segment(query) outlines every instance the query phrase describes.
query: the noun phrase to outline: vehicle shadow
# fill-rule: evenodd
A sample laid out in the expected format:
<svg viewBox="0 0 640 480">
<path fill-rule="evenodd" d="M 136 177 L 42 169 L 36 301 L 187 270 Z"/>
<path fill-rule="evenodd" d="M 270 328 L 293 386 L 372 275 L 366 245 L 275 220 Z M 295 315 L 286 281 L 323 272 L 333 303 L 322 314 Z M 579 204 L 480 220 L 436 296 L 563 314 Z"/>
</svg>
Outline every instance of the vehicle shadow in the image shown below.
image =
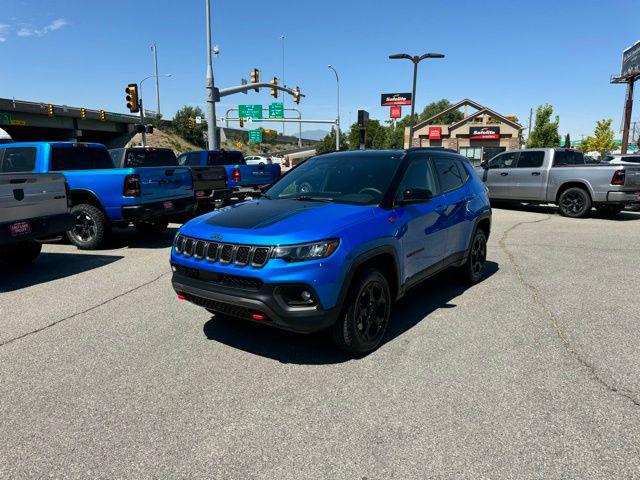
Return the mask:
<svg viewBox="0 0 640 480">
<path fill-rule="evenodd" d="M 115 250 L 123 248 L 127 248 L 134 249 L 138 248 L 143 249 L 160 249 L 170 247 L 179 228 L 170 226 L 166 231 L 156 234 L 139 233 L 134 227 L 123 228 L 114 228 L 110 235 L 106 238 L 103 244 L 96 251 Z M 70 244 L 65 238 L 60 242 Z"/>
<path fill-rule="evenodd" d="M 214 315 L 204 324 L 203 331 L 206 338 L 246 352 L 272 359 L 283 363 L 317 365 L 340 363 L 354 359 L 335 348 L 325 332 L 308 335 L 302 335 L 284 331 L 264 325 Z M 383 340 L 383 345 L 392 341 L 419 323 L 434 311 L 443 308 L 456 308 L 449 302 L 471 287 L 459 281 L 454 272 L 447 271 L 435 276 L 411 290 L 394 306 L 389 327 Z M 497 263 L 487 261 L 482 282 L 493 275 L 500 269 Z"/>
<path fill-rule="evenodd" d="M 67 277 L 107 265 L 125 257 L 117 255 L 103 255 L 72 253 L 64 253 L 42 252 L 38 258 L 31 264 L 18 268 L 0 264 L 0 293 L 5 293 Z"/>
<path fill-rule="evenodd" d="M 506 203 L 492 203 L 492 208 L 496 209 L 527 212 L 532 213 L 555 214 L 560 215 L 558 207 L 549 205 Z M 640 211 L 624 210 L 616 215 L 610 216 L 601 215 L 597 210 L 593 209 L 589 212 L 587 218 L 615 221 L 627 221 L 640 220 Z"/>
</svg>

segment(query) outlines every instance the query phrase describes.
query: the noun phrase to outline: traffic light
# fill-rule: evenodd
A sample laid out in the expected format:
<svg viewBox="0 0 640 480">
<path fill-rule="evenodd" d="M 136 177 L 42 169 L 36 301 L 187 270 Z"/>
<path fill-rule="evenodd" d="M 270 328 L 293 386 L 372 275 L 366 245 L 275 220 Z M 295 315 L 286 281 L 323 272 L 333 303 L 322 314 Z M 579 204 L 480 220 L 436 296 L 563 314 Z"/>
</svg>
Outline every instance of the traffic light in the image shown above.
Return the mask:
<svg viewBox="0 0 640 480">
<path fill-rule="evenodd" d="M 99 113 L 99 120 L 103 122 L 106 121 L 106 115 L 104 110 L 100 110 Z"/>
<path fill-rule="evenodd" d="M 254 68 L 250 74 L 250 83 L 259 83 L 260 79 L 260 72 L 258 69 Z M 257 86 L 254 91 L 259 92 L 259 88 Z"/>
<path fill-rule="evenodd" d="M 194 118 L 190 117 L 188 119 L 188 128 L 193 129 L 195 126 L 195 122 Z"/>
<path fill-rule="evenodd" d="M 277 89 L 272 87 L 270 90 L 270 95 L 277 99 L 278 96 L 278 91 Z M 270 82 L 271 85 L 278 85 L 278 81 L 277 77 L 273 77 L 273 78 Z"/>
<path fill-rule="evenodd" d="M 239 119 L 239 124 L 240 128 L 243 128 L 244 126 L 244 120 L 241 116 Z"/>
<path fill-rule="evenodd" d="M 131 113 L 139 112 L 139 108 L 138 89 L 137 84 L 133 83 L 125 88 L 127 107 Z"/>
<path fill-rule="evenodd" d="M 299 87 L 296 87 L 293 100 L 295 102 L 293 103 L 299 104 L 300 102 L 300 91 Z"/>
<path fill-rule="evenodd" d="M 86 110 L 83 106 L 81 109 L 80 107 L 80 115 L 81 119 L 86 119 Z"/>
<path fill-rule="evenodd" d="M 49 117 L 53 117 L 54 115 L 54 108 L 52 104 L 48 104 L 47 107 L 47 114 Z"/>
</svg>

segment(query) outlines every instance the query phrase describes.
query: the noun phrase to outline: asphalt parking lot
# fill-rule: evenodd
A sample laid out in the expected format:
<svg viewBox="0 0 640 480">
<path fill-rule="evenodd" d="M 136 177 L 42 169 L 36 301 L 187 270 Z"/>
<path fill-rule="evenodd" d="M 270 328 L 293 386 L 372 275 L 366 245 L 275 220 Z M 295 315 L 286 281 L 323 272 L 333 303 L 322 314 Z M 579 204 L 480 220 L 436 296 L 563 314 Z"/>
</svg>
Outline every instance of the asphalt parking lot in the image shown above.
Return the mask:
<svg viewBox="0 0 640 480">
<path fill-rule="evenodd" d="M 280 479 L 497 478 L 585 479 L 640 478 L 640 303 L 637 296 L 640 267 L 640 213 L 627 212 L 614 219 L 564 219 L 548 208 L 495 209 L 486 278 L 469 290 L 445 273 L 416 288 L 397 305 L 383 347 L 363 359 L 351 360 L 332 349 L 322 335 L 303 337 L 237 321 L 217 320 L 204 310 L 176 299 L 170 285 L 169 250 L 175 228 L 163 238 L 149 239 L 130 231 L 116 235 L 106 251 L 82 252 L 63 244 L 46 245 L 39 260 L 24 272 L 0 271 L 0 477 L 135 478 L 276 478 Z"/>
</svg>

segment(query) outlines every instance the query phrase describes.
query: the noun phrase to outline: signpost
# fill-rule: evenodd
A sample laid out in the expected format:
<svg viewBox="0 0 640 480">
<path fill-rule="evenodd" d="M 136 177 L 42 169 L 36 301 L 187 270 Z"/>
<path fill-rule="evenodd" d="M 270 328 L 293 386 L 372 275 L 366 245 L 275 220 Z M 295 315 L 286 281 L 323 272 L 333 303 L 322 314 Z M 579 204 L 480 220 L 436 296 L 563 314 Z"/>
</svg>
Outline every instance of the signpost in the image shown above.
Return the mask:
<svg viewBox="0 0 640 480">
<path fill-rule="evenodd" d="M 284 104 L 281 102 L 276 102 L 269 105 L 269 118 L 275 118 L 279 119 L 284 118 Z"/>
<path fill-rule="evenodd" d="M 238 112 L 239 112 L 238 116 L 241 118 L 248 119 L 250 118 L 255 121 L 259 121 L 263 119 L 262 112 L 262 105 L 256 104 L 239 104 L 238 107 Z"/>
<path fill-rule="evenodd" d="M 262 143 L 263 135 L 263 134 L 262 130 L 251 130 L 248 132 L 248 136 L 249 142 L 256 143 Z"/>
</svg>

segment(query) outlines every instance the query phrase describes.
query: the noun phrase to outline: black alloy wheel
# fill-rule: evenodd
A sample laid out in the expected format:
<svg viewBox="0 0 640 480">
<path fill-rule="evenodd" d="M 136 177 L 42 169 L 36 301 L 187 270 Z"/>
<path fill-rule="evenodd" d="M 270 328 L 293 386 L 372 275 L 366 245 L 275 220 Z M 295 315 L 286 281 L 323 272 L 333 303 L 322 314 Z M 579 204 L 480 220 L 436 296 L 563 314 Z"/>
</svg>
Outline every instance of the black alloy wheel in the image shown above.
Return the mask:
<svg viewBox="0 0 640 480">
<path fill-rule="evenodd" d="M 462 265 L 461 270 L 462 278 L 467 282 L 471 284 L 477 283 L 481 278 L 486 264 L 487 248 L 487 239 L 483 230 L 477 229 L 472 239 L 466 262 Z"/>
<path fill-rule="evenodd" d="M 356 332 L 360 338 L 364 343 L 378 343 L 384 330 L 388 318 L 389 302 L 383 286 L 379 281 L 373 280 L 364 285 L 361 290 L 355 307 L 356 325 Z"/>
<path fill-rule="evenodd" d="M 591 209 L 591 200 L 589 194 L 582 188 L 574 187 L 568 189 L 562 193 L 559 199 L 560 212 L 564 216 L 575 218 L 584 217 Z"/>
<path fill-rule="evenodd" d="M 74 225 L 71 230 L 67 231 L 67 236 L 70 242 L 75 245 L 80 249 L 86 249 L 88 250 L 97 248 L 103 241 L 107 233 L 108 227 L 108 222 L 104 213 L 95 206 L 86 204 L 81 204 L 71 207 L 71 213 L 74 219 Z"/>
</svg>

